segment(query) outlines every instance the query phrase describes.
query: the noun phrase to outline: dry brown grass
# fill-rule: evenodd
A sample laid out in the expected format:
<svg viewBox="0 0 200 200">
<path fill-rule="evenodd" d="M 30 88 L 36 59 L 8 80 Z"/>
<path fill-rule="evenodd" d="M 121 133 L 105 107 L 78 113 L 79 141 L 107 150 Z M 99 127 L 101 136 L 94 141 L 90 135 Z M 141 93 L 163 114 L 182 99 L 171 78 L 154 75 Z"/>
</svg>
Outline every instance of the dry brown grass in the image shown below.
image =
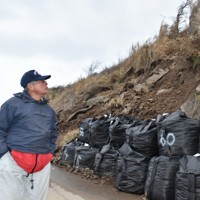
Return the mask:
<svg viewBox="0 0 200 200">
<path fill-rule="evenodd" d="M 54 103 L 53 108 L 58 107 L 59 102 L 63 102 L 63 99 L 72 99 L 79 95 L 83 94 L 88 88 L 101 85 L 107 87 L 115 89 L 115 85 L 117 87 L 123 77 L 129 68 L 132 67 L 136 70 L 141 69 L 145 71 L 149 70 L 153 61 L 160 59 L 165 60 L 169 59 L 173 59 L 173 57 L 178 57 L 181 59 L 187 59 L 191 61 L 193 68 L 195 68 L 199 65 L 200 61 L 200 50 L 199 45 L 194 46 L 195 41 L 196 39 L 191 37 L 179 35 L 181 36 L 172 39 L 167 36 L 168 32 L 167 31 L 167 27 L 163 26 L 165 27 L 161 29 L 159 36 L 155 37 L 153 41 L 148 41 L 142 45 L 137 44 L 136 46 L 132 48 L 132 53 L 131 51 L 130 56 L 113 68 L 110 72 L 106 70 L 106 73 L 101 72 L 101 73 L 84 78 L 80 79 L 75 83 L 64 88 L 55 89 L 50 93 L 51 99 L 54 99 Z"/>
<path fill-rule="evenodd" d="M 65 144 L 78 137 L 79 133 L 79 129 L 74 129 L 76 130 L 69 131 L 62 133 L 62 137 L 61 135 L 59 142 L 59 146 L 64 146 Z"/>
<path fill-rule="evenodd" d="M 148 40 L 143 44 L 138 43 L 132 46 L 129 56 L 123 60 L 119 60 L 119 63 L 104 70 L 98 74 L 93 74 L 85 78 L 81 78 L 74 83 L 63 88 L 54 88 L 50 94 L 50 99 L 54 99 L 54 103 L 53 107 L 58 109 L 58 104 L 64 100 L 62 99 L 71 99 L 76 98 L 76 96 L 82 95 L 88 88 L 97 86 L 101 85 L 106 87 L 115 89 L 121 82 L 128 69 L 133 68 L 134 72 L 142 69 L 144 72 L 151 69 L 151 65 L 153 61 L 160 60 L 169 60 L 175 57 L 179 57 L 179 59 L 183 59 L 191 61 L 192 67 L 195 68 L 200 64 L 200 47 L 199 49 L 200 41 L 198 38 L 195 39 L 193 35 L 189 35 L 189 33 L 186 29 L 179 33 L 174 35 L 171 30 L 175 24 L 171 24 L 171 28 L 168 24 L 162 23 L 160 29 L 158 36 L 154 36 L 154 39 Z M 199 40 L 199 45 L 194 45 L 196 40 Z M 65 101 L 69 104 L 72 103 L 68 100 Z"/>
<path fill-rule="evenodd" d="M 163 58 L 168 59 L 169 57 L 176 56 L 183 57 L 187 59 L 188 58 L 192 55 L 195 54 L 195 55 L 199 53 L 199 50 L 194 48 L 193 44 L 192 43 L 193 39 L 189 37 L 178 37 L 175 39 L 169 39 L 164 42 L 166 43 L 162 43 L 158 45 L 156 51 L 159 51 L 162 57 Z"/>
<path fill-rule="evenodd" d="M 102 86 L 110 86 L 110 81 L 109 83 L 108 75 L 104 75 L 96 74 L 98 75 L 87 76 L 89 77 L 78 80 L 76 83 L 73 84 L 73 91 L 77 92 L 76 93 L 76 94 L 80 94 L 84 93 L 84 92 L 87 88 L 101 85 Z"/>
</svg>

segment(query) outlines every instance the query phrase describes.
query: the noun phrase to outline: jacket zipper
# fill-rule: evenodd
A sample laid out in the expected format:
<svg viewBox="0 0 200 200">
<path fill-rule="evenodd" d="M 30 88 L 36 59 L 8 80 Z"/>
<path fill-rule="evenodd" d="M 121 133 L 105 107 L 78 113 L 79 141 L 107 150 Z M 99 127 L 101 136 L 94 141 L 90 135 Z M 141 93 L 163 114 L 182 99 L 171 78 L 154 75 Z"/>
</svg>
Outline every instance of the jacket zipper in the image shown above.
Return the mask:
<svg viewBox="0 0 200 200">
<path fill-rule="evenodd" d="M 33 174 L 35 169 L 37 165 L 38 158 L 38 154 L 36 154 L 35 163 L 35 164 L 31 172 L 27 174 L 26 178 L 27 177 L 28 177 L 30 173 L 31 175 L 31 180 L 30 178 L 31 185 L 31 189 L 34 189 L 33 181 L 34 182 L 33 178 Z"/>
<path fill-rule="evenodd" d="M 35 164 L 31 172 L 29 173 L 32 174 L 33 173 L 37 165 L 38 158 L 38 154 L 36 154 Z"/>
</svg>

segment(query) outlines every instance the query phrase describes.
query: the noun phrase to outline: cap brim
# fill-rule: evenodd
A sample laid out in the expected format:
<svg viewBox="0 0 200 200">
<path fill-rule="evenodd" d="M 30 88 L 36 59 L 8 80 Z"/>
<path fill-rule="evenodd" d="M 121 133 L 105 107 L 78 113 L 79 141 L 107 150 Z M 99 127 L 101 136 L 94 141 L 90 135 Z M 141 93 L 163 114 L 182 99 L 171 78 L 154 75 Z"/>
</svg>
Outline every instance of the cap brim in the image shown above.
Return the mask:
<svg viewBox="0 0 200 200">
<path fill-rule="evenodd" d="M 36 79 L 38 80 L 46 80 L 50 78 L 52 76 L 50 75 L 44 75 L 46 76 L 41 76 Z"/>
</svg>

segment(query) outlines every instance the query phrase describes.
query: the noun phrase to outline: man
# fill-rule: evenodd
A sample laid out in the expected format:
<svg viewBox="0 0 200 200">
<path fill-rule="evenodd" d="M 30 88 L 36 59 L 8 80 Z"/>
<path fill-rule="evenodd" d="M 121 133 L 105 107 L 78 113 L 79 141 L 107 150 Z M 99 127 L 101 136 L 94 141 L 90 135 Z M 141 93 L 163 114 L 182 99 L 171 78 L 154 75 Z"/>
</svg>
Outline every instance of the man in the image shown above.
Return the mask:
<svg viewBox="0 0 200 200">
<path fill-rule="evenodd" d="M 21 79 L 21 85 L 25 90 L 21 93 L 17 93 L 3 104 L 0 111 L 0 200 L 46 200 L 49 185 L 50 171 L 50 162 L 55 149 L 56 133 L 56 114 L 48 104 L 46 99 L 42 97 L 48 93 L 48 89 L 46 80 L 52 76 L 48 75 L 43 76 L 34 70 L 30 70 L 23 75 Z"/>
</svg>

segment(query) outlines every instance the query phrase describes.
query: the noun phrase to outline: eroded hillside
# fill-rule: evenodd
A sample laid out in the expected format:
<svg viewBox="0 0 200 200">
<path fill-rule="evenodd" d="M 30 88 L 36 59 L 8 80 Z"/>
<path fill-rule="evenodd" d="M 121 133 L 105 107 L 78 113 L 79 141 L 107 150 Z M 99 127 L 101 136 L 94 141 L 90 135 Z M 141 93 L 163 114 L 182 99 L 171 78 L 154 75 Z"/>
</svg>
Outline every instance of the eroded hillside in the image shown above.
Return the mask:
<svg viewBox="0 0 200 200">
<path fill-rule="evenodd" d="M 190 18 L 190 26 L 183 30 L 173 29 L 181 19 L 177 19 L 171 27 L 165 24 L 161 24 L 160 32 L 158 36 L 142 45 L 133 47 L 129 57 L 120 62 L 116 65 L 104 70 L 98 74 L 92 74 L 86 78 L 79 80 L 73 84 L 64 87 L 52 88 L 48 97 L 50 101 L 51 106 L 56 110 L 58 119 L 58 131 L 59 137 L 57 143 L 58 148 L 62 146 L 78 134 L 78 126 L 81 120 L 90 117 L 97 117 L 109 113 L 114 116 L 121 115 L 129 115 L 143 119 L 154 118 L 159 114 L 167 113 L 176 111 L 180 109 L 184 110 L 189 117 L 198 117 L 198 101 L 197 88 L 200 83 L 200 35 L 198 19 L 199 19 L 199 0 L 193 7 Z"/>
</svg>

